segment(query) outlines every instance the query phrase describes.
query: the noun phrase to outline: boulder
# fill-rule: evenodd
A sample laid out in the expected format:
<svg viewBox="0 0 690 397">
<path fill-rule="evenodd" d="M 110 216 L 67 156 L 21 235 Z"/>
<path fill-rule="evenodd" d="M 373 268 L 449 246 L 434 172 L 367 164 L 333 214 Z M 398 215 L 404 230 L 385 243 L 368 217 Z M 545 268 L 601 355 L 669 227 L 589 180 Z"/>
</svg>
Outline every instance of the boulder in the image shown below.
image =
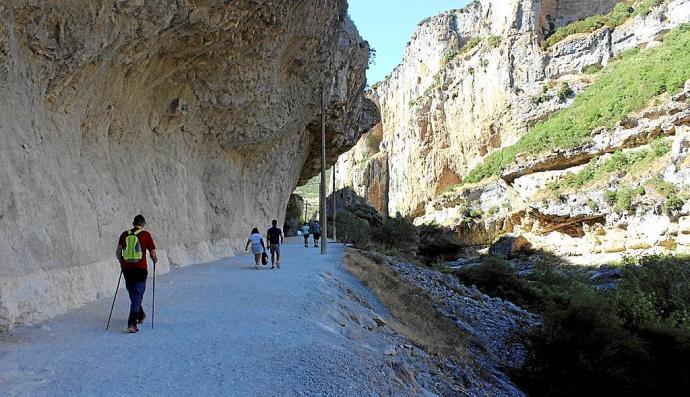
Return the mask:
<svg viewBox="0 0 690 397">
<path fill-rule="evenodd" d="M 678 224 L 678 233 L 681 234 L 690 234 L 690 216 L 680 217 Z"/>
<path fill-rule="evenodd" d="M 607 240 L 603 242 L 602 247 L 602 251 L 605 253 L 616 253 L 623 252 L 626 250 L 625 241 L 621 240 Z"/>
<path fill-rule="evenodd" d="M 523 236 L 503 236 L 493 243 L 489 249 L 489 254 L 493 256 L 505 259 L 512 259 L 529 253 L 532 247 L 531 243 Z"/>
<path fill-rule="evenodd" d="M 628 250 L 642 250 L 651 248 L 651 245 L 646 240 L 640 239 L 630 239 L 625 242 L 625 248 Z"/>
<path fill-rule="evenodd" d="M 679 234 L 676 240 L 677 244 L 685 246 L 690 246 L 690 234 Z"/>
</svg>

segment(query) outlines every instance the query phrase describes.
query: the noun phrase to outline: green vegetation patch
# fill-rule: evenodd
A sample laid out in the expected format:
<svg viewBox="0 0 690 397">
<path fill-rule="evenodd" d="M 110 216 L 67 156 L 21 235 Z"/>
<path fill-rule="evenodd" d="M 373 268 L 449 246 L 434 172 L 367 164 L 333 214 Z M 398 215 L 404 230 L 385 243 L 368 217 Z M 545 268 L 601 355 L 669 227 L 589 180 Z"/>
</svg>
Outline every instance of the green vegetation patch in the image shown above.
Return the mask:
<svg viewBox="0 0 690 397">
<path fill-rule="evenodd" d="M 482 40 L 481 37 L 471 37 L 462 48 L 460 52 L 461 53 L 463 54 L 468 52 L 475 47 L 480 44 Z"/>
<path fill-rule="evenodd" d="M 475 183 L 494 175 L 498 175 L 515 161 L 517 154 L 530 153 L 534 154 L 558 148 L 568 148 L 582 143 L 590 138 L 591 131 L 598 127 L 612 127 L 626 115 L 644 108 L 652 98 L 664 93 L 677 93 L 690 77 L 690 24 L 685 24 L 668 33 L 663 40 L 663 44 L 642 52 L 636 51 L 628 52 L 602 71 L 597 81 L 576 97 L 572 106 L 557 112 L 546 121 L 538 123 L 514 145 L 494 152 L 469 173 L 465 181 L 469 183 Z"/>
<path fill-rule="evenodd" d="M 487 43 L 490 48 L 496 48 L 501 44 L 502 40 L 503 39 L 499 36 L 496 36 L 492 35 L 487 38 Z"/>
<path fill-rule="evenodd" d="M 598 289 L 586 270 L 572 267 L 558 267 L 547 262 L 537 264 L 530 274 L 518 276 L 518 270 L 506 262 L 493 258 L 486 259 L 480 266 L 464 269 L 457 274 L 458 278 L 467 285 L 475 285 L 484 293 L 509 300 L 539 314 L 543 320 L 542 326 L 533 330 L 527 337 L 528 354 L 524 366 L 513 374 L 514 381 L 529 395 L 542 396 L 615 395 L 688 395 L 690 391 L 690 378 L 686 375 L 690 369 L 690 257 L 652 256 L 625 260 L 619 264 L 621 270 L 618 285 L 612 289 Z"/>
<path fill-rule="evenodd" d="M 380 146 L 382 142 L 382 136 L 371 133 L 369 133 L 367 140 L 368 149 L 373 153 L 378 153 L 380 150 Z"/>
<path fill-rule="evenodd" d="M 664 3 L 666 0 L 639 0 L 635 1 L 624 1 L 616 4 L 611 12 L 605 15 L 595 15 L 582 20 L 579 20 L 559 28 L 550 36 L 546 40 L 543 45 L 548 48 L 563 40 L 571 35 L 581 33 L 590 33 L 604 26 L 611 28 L 619 26 L 631 18 L 640 15 L 645 16 L 649 14 L 651 9 Z"/>
<path fill-rule="evenodd" d="M 647 187 L 653 189 L 656 193 L 664 198 L 664 202 L 662 204 L 662 212 L 668 215 L 672 215 L 682 210 L 685 203 L 690 199 L 690 195 L 686 192 L 681 192 L 672 184 L 663 180 L 660 176 L 651 179 L 644 185 Z"/>
<path fill-rule="evenodd" d="M 555 193 L 559 193 L 564 190 L 569 189 L 578 189 L 586 186 L 594 182 L 605 179 L 614 172 L 623 171 L 629 172 L 643 169 L 653 163 L 654 161 L 670 152 L 671 148 L 670 144 L 661 137 L 651 143 L 650 148 L 634 151 L 618 151 L 614 153 L 607 159 L 602 161 L 598 158 L 593 159 L 580 171 L 576 173 L 567 174 L 559 180 L 548 185 L 548 188 Z"/>
</svg>

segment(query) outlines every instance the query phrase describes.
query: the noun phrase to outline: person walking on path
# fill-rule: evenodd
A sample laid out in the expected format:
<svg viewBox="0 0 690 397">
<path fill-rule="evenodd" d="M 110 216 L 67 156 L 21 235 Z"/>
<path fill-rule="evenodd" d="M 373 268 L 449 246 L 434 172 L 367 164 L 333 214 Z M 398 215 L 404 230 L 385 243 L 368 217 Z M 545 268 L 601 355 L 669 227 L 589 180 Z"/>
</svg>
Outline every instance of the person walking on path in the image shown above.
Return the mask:
<svg viewBox="0 0 690 397">
<path fill-rule="evenodd" d="M 269 248 L 271 253 L 271 262 L 272 266 L 271 269 L 280 268 L 280 245 L 284 242 L 284 237 L 283 233 L 281 229 L 277 227 L 277 220 L 272 220 L 272 227 L 267 230 L 267 239 L 269 244 Z"/>
<path fill-rule="evenodd" d="M 319 242 L 321 234 L 320 224 L 316 220 L 312 228 L 313 239 L 314 243 L 314 247 L 318 247 Z"/>
<path fill-rule="evenodd" d="M 140 214 L 134 217 L 132 229 L 127 230 L 120 235 L 116 252 L 116 256 L 120 264 L 125 281 L 126 287 L 131 301 L 127 332 L 130 333 L 135 333 L 139 331 L 138 324 L 142 324 L 146 316 L 142 304 L 148 274 L 146 253 L 148 252 L 154 264 L 158 261 L 155 244 L 151 235 L 148 231 L 143 230 L 146 223 L 144 216 Z"/>
<path fill-rule="evenodd" d="M 245 246 L 245 251 L 247 251 L 250 245 L 255 258 L 255 269 L 260 270 L 261 257 L 264 252 L 266 247 L 262 235 L 259 233 L 258 228 L 253 228 Z"/>
<path fill-rule="evenodd" d="M 307 222 L 305 222 L 301 229 L 304 239 L 304 246 L 307 247 L 308 247 L 308 245 L 310 230 L 309 226 Z"/>
</svg>

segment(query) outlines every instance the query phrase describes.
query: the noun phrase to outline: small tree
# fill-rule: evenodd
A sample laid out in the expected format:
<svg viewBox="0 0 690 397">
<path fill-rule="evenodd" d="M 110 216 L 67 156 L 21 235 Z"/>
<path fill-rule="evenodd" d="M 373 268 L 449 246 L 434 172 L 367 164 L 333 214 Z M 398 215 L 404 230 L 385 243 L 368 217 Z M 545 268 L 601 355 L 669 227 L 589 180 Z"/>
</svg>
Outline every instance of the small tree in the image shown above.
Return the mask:
<svg viewBox="0 0 690 397">
<path fill-rule="evenodd" d="M 371 233 L 369 223 L 365 220 L 356 216 L 348 210 L 342 210 L 337 213 L 336 222 L 337 231 L 339 239 L 346 243 L 352 244 L 359 248 L 366 248 L 369 246 Z"/>
<path fill-rule="evenodd" d="M 395 249 L 407 254 L 411 254 L 417 251 L 419 243 L 419 236 L 415 226 L 407 219 L 397 213 L 395 217 L 387 218 L 382 221 L 381 225 L 373 229 L 372 233 L 375 240 L 388 248 Z"/>
</svg>

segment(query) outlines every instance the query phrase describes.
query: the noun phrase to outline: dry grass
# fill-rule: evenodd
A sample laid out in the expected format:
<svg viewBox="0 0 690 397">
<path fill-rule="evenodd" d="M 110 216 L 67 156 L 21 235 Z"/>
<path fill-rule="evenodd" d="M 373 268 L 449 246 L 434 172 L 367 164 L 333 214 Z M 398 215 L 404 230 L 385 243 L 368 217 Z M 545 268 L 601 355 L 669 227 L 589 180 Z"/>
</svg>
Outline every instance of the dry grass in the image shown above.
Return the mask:
<svg viewBox="0 0 690 397">
<path fill-rule="evenodd" d="M 375 293 L 378 298 L 388 309 L 396 320 L 392 324 L 388 324 L 392 329 L 428 352 L 443 357 L 452 357 L 456 362 L 469 364 L 472 360 L 468 350 L 470 343 L 470 338 L 461 332 L 457 326 L 437 312 L 434 308 L 430 297 L 421 289 L 411 285 L 403 280 L 390 269 L 384 265 L 380 265 L 356 251 L 349 251 L 345 257 L 346 268 L 368 288 Z"/>
</svg>

